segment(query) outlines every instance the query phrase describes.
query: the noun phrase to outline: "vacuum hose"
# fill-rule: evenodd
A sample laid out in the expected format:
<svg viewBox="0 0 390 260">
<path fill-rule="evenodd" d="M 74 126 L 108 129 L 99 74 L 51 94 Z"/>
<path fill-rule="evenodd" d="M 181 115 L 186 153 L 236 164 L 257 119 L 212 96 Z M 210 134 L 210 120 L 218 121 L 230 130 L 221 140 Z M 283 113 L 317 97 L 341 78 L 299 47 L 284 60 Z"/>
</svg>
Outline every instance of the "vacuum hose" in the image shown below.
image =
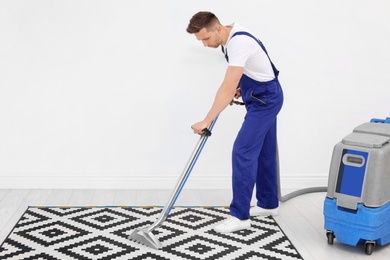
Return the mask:
<svg viewBox="0 0 390 260">
<path fill-rule="evenodd" d="M 278 197 L 280 202 L 284 202 L 292 198 L 305 194 L 319 192 L 325 192 L 327 191 L 327 187 L 315 187 L 307 188 L 295 191 L 290 193 L 283 196 L 282 197 L 281 190 L 280 171 L 279 157 L 278 144 L 277 147 L 277 157 L 276 155 L 277 163 L 277 177 L 278 193 Z M 232 100 L 230 104 L 231 105 L 235 104 L 236 105 L 245 105 L 243 102 Z"/>
</svg>

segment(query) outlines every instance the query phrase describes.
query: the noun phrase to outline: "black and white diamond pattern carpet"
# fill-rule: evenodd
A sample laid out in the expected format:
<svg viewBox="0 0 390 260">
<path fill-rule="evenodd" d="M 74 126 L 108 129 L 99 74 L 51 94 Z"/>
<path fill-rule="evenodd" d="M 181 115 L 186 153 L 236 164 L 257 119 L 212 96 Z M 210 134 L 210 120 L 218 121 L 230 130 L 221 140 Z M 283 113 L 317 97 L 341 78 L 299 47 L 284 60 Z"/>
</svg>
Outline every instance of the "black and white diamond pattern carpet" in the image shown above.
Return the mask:
<svg viewBox="0 0 390 260">
<path fill-rule="evenodd" d="M 176 207 L 172 209 L 169 216 L 162 225 L 153 232 L 164 246 L 159 250 L 155 250 L 127 239 L 134 229 L 151 225 L 160 215 L 162 208 L 158 207 L 29 207 L 6 239 L 0 247 L 0 259 L 35 260 L 65 260 L 69 259 L 88 260 L 108 260 L 113 259 L 136 260 L 140 259 L 155 260 L 174 260 L 178 259 L 203 260 L 236 260 L 267 259 L 274 260 L 303 259 L 272 217 L 251 218 L 251 229 L 225 234 L 216 233 L 212 230 L 214 225 L 229 216 L 229 209 L 225 207 Z"/>
</svg>

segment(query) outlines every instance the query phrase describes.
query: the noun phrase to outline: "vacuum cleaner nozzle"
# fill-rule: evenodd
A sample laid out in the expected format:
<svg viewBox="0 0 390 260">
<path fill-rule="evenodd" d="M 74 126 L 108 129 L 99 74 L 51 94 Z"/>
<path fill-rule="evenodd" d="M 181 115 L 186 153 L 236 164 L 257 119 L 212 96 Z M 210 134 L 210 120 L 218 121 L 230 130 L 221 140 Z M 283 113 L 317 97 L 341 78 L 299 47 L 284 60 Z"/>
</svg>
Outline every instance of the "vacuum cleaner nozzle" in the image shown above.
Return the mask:
<svg viewBox="0 0 390 260">
<path fill-rule="evenodd" d="M 152 232 L 147 229 L 136 229 L 130 234 L 129 239 L 149 247 L 157 250 L 161 248 L 162 246 L 161 242 L 155 236 Z"/>
</svg>

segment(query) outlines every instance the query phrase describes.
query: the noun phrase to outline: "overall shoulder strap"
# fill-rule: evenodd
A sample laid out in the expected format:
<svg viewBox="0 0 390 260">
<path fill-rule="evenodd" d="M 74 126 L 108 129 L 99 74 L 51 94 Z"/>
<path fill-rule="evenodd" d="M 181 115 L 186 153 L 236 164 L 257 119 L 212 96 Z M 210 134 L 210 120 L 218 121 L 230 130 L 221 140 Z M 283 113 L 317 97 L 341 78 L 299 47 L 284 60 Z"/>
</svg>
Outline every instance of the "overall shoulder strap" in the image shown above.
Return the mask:
<svg viewBox="0 0 390 260">
<path fill-rule="evenodd" d="M 260 40 L 251 34 L 247 32 L 243 31 L 238 31 L 232 35 L 231 39 L 236 36 L 239 35 L 245 35 L 250 37 L 256 41 L 260 46 L 266 54 L 270 62 L 274 73 L 276 78 L 279 74 L 279 71 L 277 70 L 275 66 L 271 60 L 265 47 Z M 226 60 L 228 61 L 228 57 L 227 50 L 224 50 L 223 46 L 221 46 L 222 48 L 222 50 L 225 55 Z"/>
</svg>

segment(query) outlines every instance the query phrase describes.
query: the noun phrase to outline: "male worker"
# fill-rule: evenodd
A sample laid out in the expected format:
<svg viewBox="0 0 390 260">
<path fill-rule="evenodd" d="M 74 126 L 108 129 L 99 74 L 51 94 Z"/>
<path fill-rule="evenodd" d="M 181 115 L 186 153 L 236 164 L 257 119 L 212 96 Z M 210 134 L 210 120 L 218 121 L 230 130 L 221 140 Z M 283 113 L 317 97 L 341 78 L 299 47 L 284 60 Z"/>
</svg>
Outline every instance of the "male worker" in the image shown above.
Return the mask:
<svg viewBox="0 0 390 260">
<path fill-rule="evenodd" d="M 231 232 L 250 228 L 250 216 L 271 215 L 276 215 L 278 211 L 277 164 L 276 160 L 277 148 L 276 134 L 277 116 L 283 104 L 283 93 L 278 78 L 279 73 L 271 61 L 262 43 L 247 30 L 236 23 L 227 26 L 221 25 L 218 18 L 211 12 L 198 12 L 191 18 L 186 32 L 195 35 L 198 40 L 202 41 L 204 46 L 214 48 L 221 46 L 228 64 L 225 76 L 217 92 L 211 108 L 203 120 L 191 126 L 195 134 L 201 134 L 222 111 L 228 106 L 232 99 L 241 97 L 247 109 L 245 119 L 234 143 L 232 155 L 232 177 L 233 197 L 230 207 L 230 217 L 214 227 L 215 231 L 223 233 Z M 255 183 L 256 189 L 257 206 L 250 209 L 250 204 Z"/>
</svg>

